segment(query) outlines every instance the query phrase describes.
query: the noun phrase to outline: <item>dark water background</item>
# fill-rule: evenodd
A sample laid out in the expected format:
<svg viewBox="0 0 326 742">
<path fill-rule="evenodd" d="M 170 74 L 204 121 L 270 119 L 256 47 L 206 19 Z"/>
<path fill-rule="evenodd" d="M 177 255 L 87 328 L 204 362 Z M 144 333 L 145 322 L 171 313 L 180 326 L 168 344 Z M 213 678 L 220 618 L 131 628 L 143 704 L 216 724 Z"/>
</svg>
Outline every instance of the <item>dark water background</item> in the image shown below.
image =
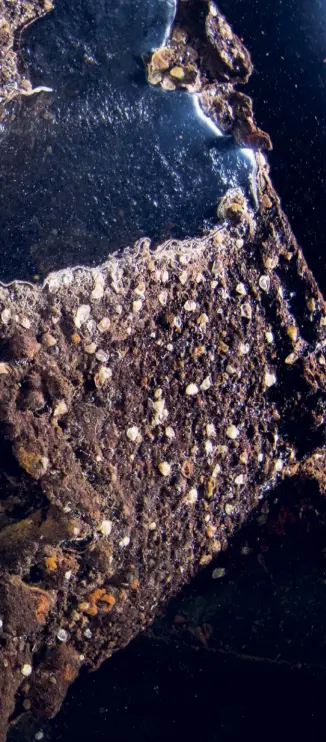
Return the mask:
<svg viewBox="0 0 326 742">
<path fill-rule="evenodd" d="M 43 728 L 46 742 L 195 742 L 232 742 L 240 740 L 255 742 L 324 741 L 326 721 L 325 703 L 326 691 L 325 614 L 326 596 L 325 525 L 326 521 L 325 502 L 310 484 L 301 495 L 307 502 L 306 511 L 299 518 L 297 507 L 299 492 L 287 486 L 270 495 L 271 512 L 265 527 L 254 521 L 234 541 L 233 549 L 217 563 L 227 569 L 224 579 L 212 581 L 212 566 L 205 569 L 170 607 L 165 617 L 154 624 L 151 634 L 138 638 L 126 649 L 104 664 L 98 673 L 81 678 L 72 688 L 60 715 L 51 723 L 37 725 L 30 737 L 16 736 L 17 742 L 31 741 L 36 730 Z M 270 157 L 273 180 L 308 260 L 326 294 L 325 244 L 326 212 L 324 201 L 326 162 L 326 37 L 326 3 L 322 0 L 220 0 L 219 4 L 252 52 L 256 70 L 250 85 L 259 124 L 272 134 L 274 150 Z M 212 627 L 213 633 L 206 646 L 188 630 L 176 629 L 174 617 L 181 614 L 191 629 Z M 280 517 L 283 526 L 278 532 L 271 529 L 271 521 Z M 252 550 L 246 557 L 240 553 L 245 543 Z"/>
<path fill-rule="evenodd" d="M 255 68 L 247 89 L 254 101 L 254 107 L 259 125 L 271 134 L 274 148 L 268 157 L 272 167 L 272 179 L 296 235 L 325 296 L 326 292 L 326 219 L 325 196 L 326 164 L 326 0 L 219 0 L 218 5 L 231 22 L 235 30 L 244 40 L 252 55 Z"/>
<path fill-rule="evenodd" d="M 0 225 L 1 239 L 0 276 L 2 280 L 21 278 L 74 264 L 94 264 L 104 260 L 108 252 L 123 248 L 146 235 L 156 241 L 170 236 L 179 237 L 195 235 L 215 216 L 218 198 L 232 185 L 241 185 L 250 192 L 251 162 L 229 137 L 220 137 L 196 114 L 193 96 L 183 91 L 165 92 L 147 84 L 142 56 L 161 44 L 168 25 L 174 17 L 175 0 L 56 0 L 54 11 L 27 30 L 23 37 L 23 54 L 34 86 L 43 85 L 53 88 L 55 92 L 32 97 L 14 105 L 14 119 L 3 126 L 0 136 Z"/>
</svg>

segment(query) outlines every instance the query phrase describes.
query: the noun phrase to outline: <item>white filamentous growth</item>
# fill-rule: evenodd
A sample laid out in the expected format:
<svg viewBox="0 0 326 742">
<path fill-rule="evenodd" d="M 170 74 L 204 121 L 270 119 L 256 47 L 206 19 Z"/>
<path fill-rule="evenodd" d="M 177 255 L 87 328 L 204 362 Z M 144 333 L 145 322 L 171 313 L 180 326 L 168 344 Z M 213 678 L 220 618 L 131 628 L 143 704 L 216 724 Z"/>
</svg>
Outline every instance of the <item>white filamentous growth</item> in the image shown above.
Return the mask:
<svg viewBox="0 0 326 742">
<path fill-rule="evenodd" d="M 222 136 L 222 132 L 210 118 L 206 116 L 202 109 L 200 105 L 199 98 L 198 94 L 193 94 L 193 100 L 195 111 L 198 117 L 199 118 L 218 136 Z"/>
<path fill-rule="evenodd" d="M 198 117 L 218 136 L 222 136 L 222 132 L 214 123 L 210 118 L 205 115 L 200 105 L 198 95 L 192 93 L 192 98 L 194 105 L 195 111 Z M 175 0 L 167 0 L 168 5 L 171 7 L 171 18 L 168 24 L 163 37 L 161 47 L 165 46 L 170 36 L 172 27 L 175 19 L 177 5 Z"/>
<path fill-rule="evenodd" d="M 43 92 L 47 92 L 50 93 L 55 91 L 51 88 L 46 86 L 39 86 L 30 90 L 19 89 L 19 94 L 23 96 L 29 96 Z"/>
<path fill-rule="evenodd" d="M 164 35 L 162 42 L 163 47 L 166 43 L 170 35 L 172 26 L 174 22 L 176 13 L 176 0 L 167 0 L 167 3 L 170 8 L 171 6 L 171 17 L 166 29 Z M 166 0 L 162 1 L 166 2 Z"/>
</svg>

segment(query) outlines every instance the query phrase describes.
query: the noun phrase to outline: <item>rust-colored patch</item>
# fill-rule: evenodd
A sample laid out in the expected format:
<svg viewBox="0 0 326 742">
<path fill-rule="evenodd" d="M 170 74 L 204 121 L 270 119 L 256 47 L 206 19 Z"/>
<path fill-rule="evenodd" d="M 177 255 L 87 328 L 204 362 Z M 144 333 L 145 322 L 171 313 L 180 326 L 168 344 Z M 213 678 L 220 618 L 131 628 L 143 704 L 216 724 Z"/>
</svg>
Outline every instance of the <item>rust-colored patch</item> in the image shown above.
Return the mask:
<svg viewBox="0 0 326 742">
<path fill-rule="evenodd" d="M 43 456 L 38 452 L 31 451 L 27 450 L 22 446 L 18 446 L 15 451 L 15 454 L 20 466 L 30 475 L 36 479 L 40 478 L 45 474 L 48 467 L 48 460 L 46 456 Z"/>
<path fill-rule="evenodd" d="M 68 662 L 64 667 L 64 677 L 65 681 L 69 682 L 69 683 L 73 681 L 76 675 L 76 672 L 74 668 Z"/>
<path fill-rule="evenodd" d="M 105 603 L 105 607 L 101 607 L 104 612 L 110 612 L 114 606 L 116 602 L 116 600 L 114 596 L 110 593 L 103 595 L 103 597 L 99 600 L 101 600 L 101 602 Z"/>
<path fill-rule="evenodd" d="M 88 605 L 84 612 L 88 615 L 97 615 L 98 611 L 100 610 L 105 613 L 111 611 L 115 604 L 116 600 L 113 594 L 107 593 L 105 588 L 96 588 L 88 597 Z M 100 606 L 96 605 L 100 602 Z"/>
<path fill-rule="evenodd" d="M 44 561 L 45 561 L 45 565 L 47 570 L 51 572 L 57 570 L 57 560 L 55 556 L 49 556 L 51 557 L 46 557 Z"/>
<path fill-rule="evenodd" d="M 51 606 L 51 601 L 49 597 L 44 593 L 40 593 L 37 597 L 37 602 L 35 614 L 37 620 L 39 624 L 45 624 L 46 618 Z"/>
<path fill-rule="evenodd" d="M 177 614 L 174 618 L 174 623 L 177 624 L 181 625 L 185 623 L 185 619 L 184 616 Z"/>
</svg>

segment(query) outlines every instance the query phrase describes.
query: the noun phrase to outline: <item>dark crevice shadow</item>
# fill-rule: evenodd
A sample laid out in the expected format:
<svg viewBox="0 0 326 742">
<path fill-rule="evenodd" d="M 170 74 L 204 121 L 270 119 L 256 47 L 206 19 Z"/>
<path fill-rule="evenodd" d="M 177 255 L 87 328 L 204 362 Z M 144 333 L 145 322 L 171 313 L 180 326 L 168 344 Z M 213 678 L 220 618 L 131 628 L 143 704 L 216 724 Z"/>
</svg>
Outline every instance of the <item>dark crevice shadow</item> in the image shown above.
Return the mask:
<svg viewBox="0 0 326 742">
<path fill-rule="evenodd" d="M 47 742 L 70 741 L 86 742 L 91 734 L 93 742 L 135 742 L 188 739 L 192 742 L 201 738 L 214 742 L 242 737 L 260 740 L 264 727 L 264 739 L 273 739 L 282 718 L 282 730 L 316 730 L 324 712 L 325 674 L 326 658 L 324 636 L 325 617 L 324 594 L 326 503 L 314 482 L 294 478 L 278 485 L 262 505 L 232 539 L 228 550 L 220 554 L 215 562 L 205 569 L 170 603 L 164 616 L 156 620 L 150 629 L 112 657 L 94 674 L 83 671 L 69 692 L 57 717 L 51 721 L 28 717 L 10 734 L 10 742 L 24 742 L 42 728 Z M 224 577 L 212 580 L 212 571 L 218 567 L 225 569 Z"/>
<path fill-rule="evenodd" d="M 174 13 L 174 3 L 161 0 L 75 0 L 56 0 L 54 11 L 27 29 L 22 38 L 22 51 L 26 67 L 34 86 L 42 85 L 53 88 L 54 93 L 43 93 L 11 104 L 11 114 L 0 131 L 0 224 L 2 244 L 0 270 L 1 280 L 24 279 L 75 264 L 93 265 L 105 259 L 110 252 L 122 249 L 146 235 L 156 243 L 169 237 L 181 238 L 197 234 L 214 223 L 218 198 L 230 187 L 242 186 L 250 198 L 252 161 L 230 138 L 217 136 L 207 122 L 197 115 L 193 95 L 183 91 L 167 92 L 151 86 L 146 81 L 143 55 L 161 44 Z"/>
<path fill-rule="evenodd" d="M 17 523 L 29 517 L 37 510 L 46 512 L 48 506 L 48 502 L 42 491 L 39 482 L 33 481 L 19 465 L 12 451 L 12 445 L 0 429 L 0 534 L 2 529 L 12 524 Z M 5 549 L 6 545 L 5 541 L 0 545 L 0 550 Z"/>
<path fill-rule="evenodd" d="M 218 5 L 221 12 L 225 13 L 235 32 L 242 36 L 251 54 L 255 69 L 245 92 L 252 97 L 258 125 L 270 134 L 273 144 L 273 150 L 269 155 L 273 184 L 282 200 L 282 205 L 323 292 L 326 293 L 325 249 L 326 213 L 324 206 L 324 193 L 326 150 L 326 75 L 325 52 L 326 19 L 325 6 L 322 0 L 288 0 L 281 2 L 265 2 L 242 0 L 219 0 Z"/>
<path fill-rule="evenodd" d="M 241 663 L 241 657 L 292 664 L 305 663 L 326 670 L 326 656 L 324 640 L 325 622 L 324 594 L 326 507 L 326 501 L 314 480 L 302 480 L 298 476 L 280 483 L 231 540 L 229 548 L 207 569 L 202 571 L 169 606 L 165 616 L 158 619 L 148 633 L 153 638 L 164 641 L 173 639 L 184 646 L 201 647 L 230 654 Z M 212 579 L 213 570 L 219 567 L 223 573 L 220 579 Z M 183 617 L 185 623 L 174 621 L 176 615 Z M 203 632 L 191 630 L 200 626 Z"/>
</svg>

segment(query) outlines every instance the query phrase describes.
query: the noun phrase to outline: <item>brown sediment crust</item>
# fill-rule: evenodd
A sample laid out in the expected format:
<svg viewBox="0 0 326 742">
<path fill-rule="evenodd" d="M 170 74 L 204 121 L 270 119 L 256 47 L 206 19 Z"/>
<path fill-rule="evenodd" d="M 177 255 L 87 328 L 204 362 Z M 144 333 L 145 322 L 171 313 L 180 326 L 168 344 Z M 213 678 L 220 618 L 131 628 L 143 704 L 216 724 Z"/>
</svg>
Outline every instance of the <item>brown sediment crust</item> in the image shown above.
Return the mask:
<svg viewBox="0 0 326 742">
<path fill-rule="evenodd" d="M 165 244 L 152 253 L 147 239 L 95 269 L 79 267 L 50 275 L 41 288 L 18 282 L 0 288 L 0 618 L 0 739 L 24 710 L 51 717 L 58 711 L 67 689 L 84 663 L 94 668 L 149 624 L 173 594 L 227 545 L 229 538 L 281 478 L 299 473 L 324 479 L 315 463 L 324 456 L 326 306 L 294 238 L 271 183 L 265 156 L 256 152 L 257 211 L 239 190 L 231 189 L 219 204 L 216 228 L 203 238 Z M 229 92 L 249 63 L 249 56 L 226 22 L 212 11 L 205 25 L 206 47 L 197 51 L 209 85 L 227 85 Z M 226 46 L 236 63 L 234 77 L 211 62 Z M 211 15 L 220 32 L 212 39 Z M 232 107 L 233 125 L 238 121 Z"/>
</svg>

